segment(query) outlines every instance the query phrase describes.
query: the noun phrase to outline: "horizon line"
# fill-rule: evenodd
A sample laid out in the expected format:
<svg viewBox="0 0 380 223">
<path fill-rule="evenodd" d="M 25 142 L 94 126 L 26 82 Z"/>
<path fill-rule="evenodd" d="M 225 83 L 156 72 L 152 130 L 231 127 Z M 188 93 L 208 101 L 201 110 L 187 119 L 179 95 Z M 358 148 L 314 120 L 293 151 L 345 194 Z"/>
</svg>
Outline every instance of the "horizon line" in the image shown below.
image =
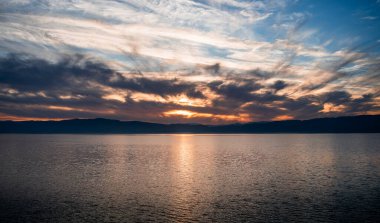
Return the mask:
<svg viewBox="0 0 380 223">
<path fill-rule="evenodd" d="M 297 119 L 275 120 L 260 121 L 244 122 L 237 122 L 226 124 L 206 124 L 190 122 L 186 123 L 168 123 L 152 122 L 148 121 L 130 120 L 123 120 L 108 118 L 99 117 L 93 118 L 69 118 L 65 119 L 55 118 L 45 120 L 41 119 L 41 120 L 36 119 L 24 120 L 0 120 L 0 122 L 59 122 L 63 121 L 80 120 L 95 120 L 99 119 L 112 121 L 125 122 L 137 122 L 154 124 L 169 125 L 192 125 L 213 126 L 222 126 L 240 124 L 262 123 L 275 122 L 297 121 L 305 121 L 321 119 L 347 118 L 353 117 L 372 116 L 380 116 L 380 112 L 379 114 L 373 114 L 355 115 L 339 116 L 319 117 L 308 119 Z"/>
</svg>

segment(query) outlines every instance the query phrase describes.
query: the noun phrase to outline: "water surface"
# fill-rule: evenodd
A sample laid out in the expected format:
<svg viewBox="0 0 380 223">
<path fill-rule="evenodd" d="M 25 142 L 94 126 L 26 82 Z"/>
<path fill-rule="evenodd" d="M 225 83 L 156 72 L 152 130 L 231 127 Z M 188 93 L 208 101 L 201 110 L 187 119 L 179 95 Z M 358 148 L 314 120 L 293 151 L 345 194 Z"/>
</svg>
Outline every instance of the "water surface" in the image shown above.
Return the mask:
<svg viewBox="0 0 380 223">
<path fill-rule="evenodd" d="M 249 135 L 188 135 L 0 135 L 0 222 L 216 222 L 376 222 L 380 217 L 380 134 L 271 134 Z"/>
</svg>

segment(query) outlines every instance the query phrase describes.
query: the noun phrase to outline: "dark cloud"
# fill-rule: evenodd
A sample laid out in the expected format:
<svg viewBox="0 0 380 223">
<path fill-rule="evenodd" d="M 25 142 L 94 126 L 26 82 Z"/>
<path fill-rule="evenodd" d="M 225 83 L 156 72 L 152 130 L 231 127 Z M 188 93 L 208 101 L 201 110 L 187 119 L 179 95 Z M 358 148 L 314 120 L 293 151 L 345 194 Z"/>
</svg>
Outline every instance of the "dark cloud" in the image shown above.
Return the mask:
<svg viewBox="0 0 380 223">
<path fill-rule="evenodd" d="M 329 92 L 322 95 L 321 94 L 321 98 L 325 101 L 322 102 L 326 103 L 330 103 L 336 106 L 343 105 L 345 108 L 345 112 L 349 114 L 356 114 L 378 109 L 380 108 L 374 103 L 374 95 L 372 94 L 365 94 L 358 98 L 353 98 L 352 95 L 345 91 L 335 91 L 333 92 Z"/>
<path fill-rule="evenodd" d="M 225 98 L 233 99 L 239 101 L 247 101 L 251 100 L 252 96 L 252 94 L 251 93 L 260 89 L 263 87 L 262 85 L 257 83 L 253 80 L 247 79 L 235 79 L 234 82 L 229 83 L 227 82 L 219 81 L 215 81 L 208 83 L 208 87 L 216 93 L 223 96 Z"/>
<path fill-rule="evenodd" d="M 160 95 L 160 96 L 165 97 L 172 95 L 179 95 L 183 93 L 191 97 L 196 98 L 204 98 L 203 94 L 195 89 L 197 85 L 194 83 L 187 83 L 179 81 L 176 79 L 152 79 L 144 77 L 130 78 L 125 77 L 118 73 L 116 73 L 117 78 L 112 80 L 107 80 L 106 84 L 113 87 L 135 91 L 144 93 Z"/>
<path fill-rule="evenodd" d="M 271 88 L 272 88 L 276 91 L 282 90 L 283 89 L 287 87 L 288 85 L 285 81 L 281 80 L 277 80 L 272 86 L 271 84 Z"/>
<path fill-rule="evenodd" d="M 97 88 L 97 91 L 88 91 L 91 86 L 92 82 L 105 82 L 108 76 L 112 75 L 114 72 L 103 64 L 88 60 L 83 55 L 75 55 L 71 57 L 65 57 L 60 61 L 56 63 L 51 63 L 45 60 L 33 58 L 23 55 L 10 55 L 9 57 L 1 58 L 0 61 L 0 83 L 20 91 L 26 92 L 49 91 L 56 92 L 83 93 L 84 88 L 86 93 L 92 93 L 99 97 L 101 90 Z"/>
<path fill-rule="evenodd" d="M 377 96 L 373 94 L 365 94 L 360 97 L 355 97 L 343 90 L 339 91 L 326 92 L 318 95 L 306 95 L 294 99 L 290 95 L 280 94 L 281 90 L 289 86 L 285 81 L 279 80 L 268 86 L 264 85 L 255 77 L 246 78 L 220 75 L 221 80 L 207 83 L 184 81 L 179 79 L 149 78 L 143 75 L 126 75 L 116 71 L 100 61 L 81 55 L 66 56 L 61 60 L 54 63 L 24 55 L 10 55 L 0 59 L 0 112 L 11 116 L 45 118 L 91 118 L 100 117 L 127 120 L 137 120 L 157 122 L 185 122 L 222 123 L 227 121 L 205 116 L 196 117 L 190 120 L 179 117 L 169 117 L 162 115 L 168 110 L 188 110 L 198 113 L 220 115 L 226 115 L 249 114 L 253 120 L 269 120 L 281 116 L 291 116 L 297 119 L 304 119 L 327 116 L 348 115 L 360 114 L 380 109 L 375 102 Z M 170 102 L 135 100 L 129 92 L 140 92 L 165 97 L 184 94 L 191 98 L 207 99 L 206 89 L 213 92 L 217 97 L 209 99 L 213 105 L 197 107 Z M 124 102 L 116 100 L 104 100 L 104 96 L 110 93 L 110 89 L 128 92 Z M 324 110 L 327 103 L 340 108 L 329 111 Z"/>
<path fill-rule="evenodd" d="M 286 113 L 298 119 L 308 119 L 322 116 L 324 115 L 320 113 L 323 109 L 323 103 L 321 103 L 319 98 L 320 97 L 311 95 L 307 95 L 296 99 L 291 98 L 287 98 L 281 103 L 282 109 L 285 109 Z"/>
<path fill-rule="evenodd" d="M 322 95 L 321 97 L 324 103 L 331 103 L 337 105 L 345 104 L 351 101 L 351 94 L 345 91 L 335 91 L 333 92 L 329 92 Z"/>
<path fill-rule="evenodd" d="M 208 83 L 211 90 L 221 96 L 213 101 L 213 106 L 222 108 L 228 110 L 228 109 L 245 113 L 249 113 L 254 120 L 267 120 L 275 118 L 279 116 L 290 116 L 299 119 L 307 119 L 319 117 L 342 115 L 353 115 L 365 113 L 364 112 L 379 109 L 375 105 L 373 95 L 364 95 L 359 98 L 355 98 L 346 91 L 337 91 L 329 92 L 319 95 L 307 95 L 297 98 L 291 98 L 290 96 L 277 94 L 277 91 L 286 87 L 286 83 L 282 81 L 278 81 L 267 90 L 263 86 L 257 85 L 249 85 L 250 81 L 245 81 L 241 84 L 235 83 L 226 84 L 221 81 Z M 326 111 L 324 108 L 326 102 L 336 106 L 344 105 L 344 107 L 337 110 Z M 275 89 L 275 91 L 270 91 L 270 89 Z M 259 89 L 264 91 L 258 92 Z"/>
<path fill-rule="evenodd" d="M 246 112 L 254 114 L 254 116 L 257 116 L 256 112 L 261 113 L 265 115 L 269 109 L 271 109 L 273 102 L 281 101 L 284 100 L 284 96 L 274 94 L 268 90 L 258 94 L 258 90 L 265 90 L 264 86 L 251 79 L 244 79 L 238 78 L 231 82 L 226 82 L 218 81 L 210 82 L 207 86 L 221 97 L 213 100 L 213 105 L 217 107 L 222 107 L 226 109 L 234 109 L 235 111 Z M 251 104 L 244 107 L 241 107 L 247 103 Z"/>
<path fill-rule="evenodd" d="M 272 78 L 275 74 L 275 72 L 262 70 L 263 69 L 253 69 L 255 70 L 251 70 L 247 72 L 246 71 L 247 75 L 255 77 L 259 79 L 267 79 Z"/>
<path fill-rule="evenodd" d="M 216 63 L 212 65 L 208 65 L 203 67 L 204 69 L 212 74 L 219 74 L 221 69 L 221 67 L 220 63 Z"/>
<path fill-rule="evenodd" d="M 186 94 L 191 97 L 201 98 L 205 97 L 202 93 L 195 89 L 197 85 L 194 83 L 188 83 L 182 82 L 176 79 L 152 79 L 144 77 L 134 77 L 128 78 L 110 68 L 103 63 L 81 55 L 76 55 L 69 57 L 65 57 L 57 63 L 53 63 L 40 59 L 33 58 L 22 55 L 12 55 L 0 59 L 0 83 L 21 91 L 31 92 L 42 91 L 54 92 L 58 94 L 93 95 L 99 97 L 104 93 L 99 86 L 106 86 L 145 93 L 154 94 L 164 97 L 172 95 Z"/>
<path fill-rule="evenodd" d="M 243 109 L 248 112 L 249 112 L 254 120 L 270 120 L 276 117 L 277 116 L 284 115 L 286 112 L 283 111 L 277 107 L 270 106 L 266 104 L 259 103 L 253 102 L 254 103 L 250 104 Z"/>
</svg>

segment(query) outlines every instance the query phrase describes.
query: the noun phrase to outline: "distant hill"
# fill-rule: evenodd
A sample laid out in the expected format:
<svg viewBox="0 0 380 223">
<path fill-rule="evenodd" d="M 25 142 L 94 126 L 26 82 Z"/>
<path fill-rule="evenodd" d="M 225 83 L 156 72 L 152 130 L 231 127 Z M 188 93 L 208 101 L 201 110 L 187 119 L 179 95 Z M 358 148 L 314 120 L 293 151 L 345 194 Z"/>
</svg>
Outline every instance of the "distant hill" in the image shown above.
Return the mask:
<svg viewBox="0 0 380 223">
<path fill-rule="evenodd" d="M 94 119 L 77 119 L 58 121 L 0 121 L 0 133 L 70 133 L 74 134 L 89 133 L 102 133 L 106 134 L 119 133 L 131 134 L 136 133 L 380 133 L 380 115 L 364 115 L 357 116 L 330 118 L 322 118 L 307 120 L 297 120 L 264 122 L 257 122 L 242 124 L 218 125 L 184 124 L 162 124 L 134 121 L 124 121 L 105 119 L 100 118 Z"/>
</svg>

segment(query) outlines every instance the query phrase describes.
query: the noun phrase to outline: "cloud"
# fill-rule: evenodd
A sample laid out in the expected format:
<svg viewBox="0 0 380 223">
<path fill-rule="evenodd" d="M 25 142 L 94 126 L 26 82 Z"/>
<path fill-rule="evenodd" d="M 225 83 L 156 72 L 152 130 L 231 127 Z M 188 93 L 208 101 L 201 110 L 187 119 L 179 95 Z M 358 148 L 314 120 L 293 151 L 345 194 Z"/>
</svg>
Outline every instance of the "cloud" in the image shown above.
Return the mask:
<svg viewBox="0 0 380 223">
<path fill-rule="evenodd" d="M 164 97 L 172 95 L 187 94 L 193 97 L 204 98 L 203 94 L 195 89 L 196 83 L 188 83 L 182 82 L 176 79 L 154 79 L 143 77 L 126 77 L 122 74 L 110 68 L 106 64 L 81 55 L 67 56 L 56 63 L 51 63 L 44 60 L 21 55 L 11 55 L 8 57 L 0 59 L 0 82 L 4 85 L 17 89 L 19 91 L 33 92 L 40 91 L 52 91 L 57 93 L 74 94 L 82 95 L 84 89 L 86 95 L 99 96 L 106 91 L 102 87 L 110 87 L 158 95 Z"/>
<path fill-rule="evenodd" d="M 378 18 L 374 16 L 366 16 L 361 18 L 363 20 L 375 20 Z"/>
<path fill-rule="evenodd" d="M 262 1 L 190 1 L 186 0 L 172 1 L 167 0 L 147 1 L 143 0 L 115 1 L 66 1 L 52 0 L 46 1 L 25 0 L 4 2 L 0 8 L 0 102 L 1 112 L 9 115 L 58 118 L 63 117 L 108 117 L 163 122 L 190 121 L 181 116 L 166 116 L 162 114 L 175 114 L 175 110 L 186 111 L 195 120 L 207 123 L 236 121 L 238 116 L 244 117 L 243 121 L 278 119 L 282 117 L 307 118 L 335 115 L 379 113 L 379 56 L 376 50 L 380 42 L 359 45 L 346 49 L 337 44 L 342 41 L 329 35 L 327 42 L 319 28 L 308 22 L 314 16 L 306 10 L 293 10 L 292 5 L 297 5 L 297 1 L 278 0 Z M 354 39 L 348 34 L 347 39 Z"/>
<path fill-rule="evenodd" d="M 216 93 L 223 96 L 224 97 L 229 99 L 233 99 L 239 101 L 246 101 L 251 99 L 251 92 L 258 90 L 262 87 L 260 84 L 255 83 L 255 81 L 248 79 L 238 79 L 231 82 L 219 81 L 215 81 L 208 83 L 208 87 Z"/>
<path fill-rule="evenodd" d="M 284 7 L 285 1 L 248 2 L 234 1 L 207 2 L 187 1 L 110 1 L 106 3 L 102 1 L 73 1 L 65 2 L 53 0 L 48 2 L 28 1 L 21 3 L 13 2 L 8 4 L 3 8 L 4 12 L 0 16 L 0 30 L 3 34 L 0 40 L 6 51 L 38 55 L 45 54 L 51 54 L 72 51 L 79 53 L 87 52 L 116 60 L 125 64 L 131 63 L 122 56 L 126 53 L 133 53 L 137 50 L 140 55 L 161 60 L 175 60 L 184 63 L 213 65 L 219 63 L 234 69 L 252 70 L 259 66 L 264 69 L 282 60 L 282 55 L 274 53 L 274 49 L 283 53 L 292 48 L 299 50 L 300 54 L 318 57 L 327 53 L 322 49 L 316 50 L 301 44 L 289 44 L 279 40 L 275 42 L 256 40 L 252 25 L 252 21 L 262 20 L 272 14 L 278 9 Z M 287 22 L 298 22 L 297 18 L 289 18 Z M 227 55 L 219 55 L 214 52 L 225 51 Z"/>
<path fill-rule="evenodd" d="M 181 82 L 177 79 L 152 79 L 143 77 L 131 78 L 127 78 L 117 73 L 114 80 L 107 80 L 107 84 L 112 87 L 135 91 L 140 92 L 151 94 L 155 94 L 164 97 L 171 95 L 178 95 L 184 93 L 191 97 L 200 98 L 204 98 L 204 95 L 199 91 L 195 90 L 197 84 Z"/>
<path fill-rule="evenodd" d="M 359 97 L 355 97 L 346 91 L 335 91 L 327 92 L 317 95 L 307 95 L 299 97 L 292 97 L 286 94 L 286 89 L 291 86 L 282 80 L 277 80 L 271 85 L 264 85 L 259 78 L 242 78 L 227 74 L 223 79 L 210 81 L 189 81 L 174 79 L 170 77 L 149 78 L 141 74 L 125 74 L 115 70 L 105 63 L 97 59 L 82 55 L 67 55 L 55 63 L 30 56 L 12 54 L 0 59 L 0 112 L 9 116 L 45 118 L 70 118 L 79 117 L 83 118 L 102 117 L 114 118 L 126 120 L 140 120 L 162 122 L 186 122 L 188 117 L 175 115 L 175 111 L 186 111 L 196 120 L 206 123 L 227 123 L 239 120 L 262 120 L 277 119 L 281 117 L 292 117 L 302 119 L 335 115 L 344 115 L 361 114 L 370 111 L 378 111 L 379 107 L 374 94 L 364 94 Z M 190 102 L 181 104 L 180 97 L 187 97 Z M 201 105 L 191 104 L 191 100 L 202 100 Z M 139 94 L 150 95 L 161 99 L 138 96 Z M 285 94 L 279 94 L 281 89 Z"/>
<path fill-rule="evenodd" d="M 271 84 L 271 88 L 272 88 L 276 91 L 282 90 L 283 89 L 287 87 L 288 85 L 285 81 L 281 80 L 277 80 L 272 86 Z"/>
</svg>

